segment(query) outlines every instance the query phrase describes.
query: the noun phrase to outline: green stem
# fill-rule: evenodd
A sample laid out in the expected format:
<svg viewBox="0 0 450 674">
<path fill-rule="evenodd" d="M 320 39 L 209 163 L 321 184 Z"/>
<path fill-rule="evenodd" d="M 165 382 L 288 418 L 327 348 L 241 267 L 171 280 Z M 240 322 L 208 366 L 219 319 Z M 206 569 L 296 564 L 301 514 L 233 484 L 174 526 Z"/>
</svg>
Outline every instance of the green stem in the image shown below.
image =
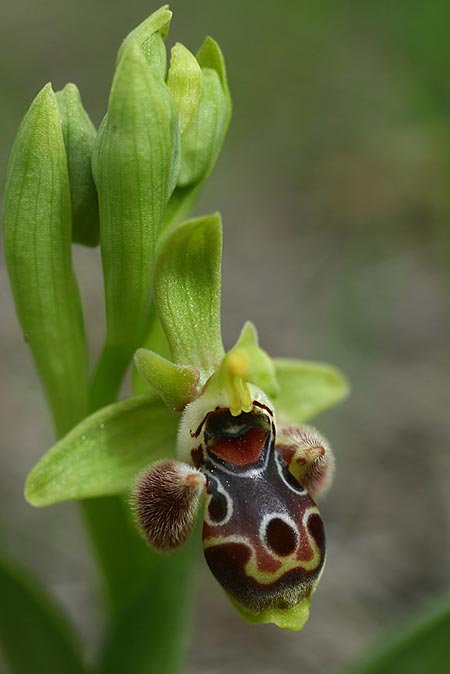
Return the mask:
<svg viewBox="0 0 450 674">
<path fill-rule="evenodd" d="M 118 397 L 122 383 L 124 377 L 135 349 L 131 348 L 116 347 L 106 343 L 101 354 L 98 362 L 91 382 L 89 394 L 90 404 L 90 414 L 103 407 L 116 401 Z"/>
<path fill-rule="evenodd" d="M 144 576 L 149 555 L 148 551 L 139 536 L 130 516 L 129 508 L 122 498 L 112 496 L 104 498 L 84 500 L 81 504 L 83 518 L 90 537 L 92 547 L 102 572 L 108 604 L 114 613 L 119 612 Z M 92 413 L 116 400 L 130 360 L 131 354 L 122 349 L 115 348 L 105 344 L 92 380 L 90 390 L 90 412 Z"/>
<path fill-rule="evenodd" d="M 186 625 L 189 617 L 191 582 L 194 554 L 194 541 L 182 551 L 169 557 L 152 552 L 142 541 L 132 520 L 129 507 L 120 496 L 82 501 L 82 511 L 96 557 L 103 574 L 106 592 L 113 617 L 112 628 L 107 639 L 101 671 L 110 674 L 126 671 L 135 673 L 174 674 L 180 671 L 186 647 L 187 635 Z M 112 402 L 120 388 L 121 381 L 129 363 L 125 355 L 106 346 L 102 354 L 91 385 L 91 401 L 92 411 L 100 406 Z"/>
<path fill-rule="evenodd" d="M 102 573 L 105 593 L 109 607 L 113 614 L 117 614 L 128 601 L 130 597 L 146 575 L 146 571 L 148 552 L 137 535 L 130 517 L 127 505 L 120 497 L 105 497 L 81 501 L 80 505 L 85 525 L 88 531 L 94 553 Z"/>
</svg>

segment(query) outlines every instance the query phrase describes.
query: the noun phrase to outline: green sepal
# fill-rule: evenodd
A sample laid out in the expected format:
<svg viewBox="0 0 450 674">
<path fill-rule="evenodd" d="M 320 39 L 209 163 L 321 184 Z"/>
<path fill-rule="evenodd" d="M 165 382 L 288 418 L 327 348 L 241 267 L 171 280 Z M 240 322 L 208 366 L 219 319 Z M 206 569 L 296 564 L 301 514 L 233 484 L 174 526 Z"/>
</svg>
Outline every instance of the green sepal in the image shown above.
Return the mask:
<svg viewBox="0 0 450 674">
<path fill-rule="evenodd" d="M 173 12 L 169 9 L 169 5 L 164 5 L 154 12 L 129 33 L 125 38 L 117 54 L 116 67 L 131 41 L 136 41 L 142 48 L 147 58 L 151 61 L 154 54 L 153 50 L 152 37 L 157 32 L 163 40 L 167 37 Z"/>
<path fill-rule="evenodd" d="M 264 350 L 259 347 L 257 331 L 253 323 L 247 321 L 244 326 L 238 339 L 235 345 L 227 354 L 243 353 L 248 360 L 247 381 L 260 387 L 269 397 L 275 396 L 279 394 L 279 385 L 276 376 L 275 368 L 273 360 Z"/>
<path fill-rule="evenodd" d="M 118 390 L 125 369 L 135 349 L 141 345 L 145 337 L 154 252 L 165 208 L 176 179 L 179 142 L 176 107 L 166 84 L 153 74 L 139 45 L 131 39 L 127 44 L 114 76 L 107 117 L 100 130 L 95 168 L 100 210 L 102 259 L 104 276 L 107 331 L 105 349 L 95 375 L 93 386 L 93 400 L 105 405 L 105 396 L 98 392 L 107 370 L 115 358 L 121 367 L 112 386 L 113 393 Z"/>
<path fill-rule="evenodd" d="M 123 493 L 129 489 L 137 473 L 149 463 L 160 459 L 174 456 L 178 420 L 178 416 L 170 412 L 154 391 L 141 396 L 135 396 L 103 408 L 80 423 L 45 454 L 29 474 L 25 489 L 25 497 L 30 504 L 39 507 L 71 499 L 82 499 Z"/>
<path fill-rule="evenodd" d="M 342 373 L 335 367 L 320 363 L 286 359 L 274 359 L 276 377 L 279 385 L 279 393 L 273 400 L 276 410 L 279 425 L 298 424 L 308 421 L 322 412 L 340 402 L 348 396 L 350 389 L 348 381 Z"/>
<path fill-rule="evenodd" d="M 86 670 L 81 661 L 80 656 L 81 649 L 72 627 L 61 609 L 40 585 L 24 570 L 4 556 L 0 554 L 0 645 L 5 660 L 9 665 L 9 671 L 15 674 L 34 674 L 41 672 L 47 674 L 83 674 Z"/>
<path fill-rule="evenodd" d="M 87 352 L 80 298 L 72 266 L 71 247 L 71 207 L 68 168 L 58 105 L 51 85 L 47 84 L 35 98 L 20 127 L 10 159 L 4 205 L 4 244 L 6 260 L 17 313 L 25 339 L 29 344 L 50 405 L 58 435 L 67 432 L 79 419 L 84 417 L 87 409 Z"/>
<path fill-rule="evenodd" d="M 224 355 L 221 333 L 220 318 L 222 227 L 219 213 L 210 216 L 186 221 L 171 228 L 162 235 L 156 256 L 154 280 L 154 299 L 158 314 L 169 343 L 174 363 L 191 366 L 200 370 L 200 384 L 204 383 L 214 371 Z"/>
<path fill-rule="evenodd" d="M 140 46 L 147 60 L 149 68 L 151 69 L 154 75 L 162 81 L 165 81 L 167 68 L 167 52 L 164 40 L 159 32 L 155 32 L 146 39 Z"/>
<path fill-rule="evenodd" d="M 202 89 L 202 82 L 203 78 L 202 71 L 194 55 L 185 47 L 181 43 L 176 43 L 171 51 L 171 59 L 167 79 L 167 85 L 172 94 L 176 104 L 178 112 L 179 128 L 182 136 L 192 120 L 198 106 Z"/>
<path fill-rule="evenodd" d="M 224 91 L 227 97 L 231 113 L 231 99 L 228 85 L 225 61 L 221 50 L 217 42 L 209 36 L 207 36 L 196 55 L 197 61 L 202 68 L 207 68 L 216 71 L 220 79 Z"/>
<path fill-rule="evenodd" d="M 144 379 L 157 391 L 170 410 L 177 411 L 182 411 L 187 403 L 191 402 L 196 396 L 200 373 L 197 369 L 187 366 L 177 365 L 162 357 L 158 354 L 149 350 L 142 348 L 137 350 L 134 359 L 135 366 Z"/>
<path fill-rule="evenodd" d="M 219 46 L 212 38 L 207 37 L 196 56 L 203 75 L 201 94 L 196 111 L 181 139 L 181 166 L 178 182 L 170 200 L 165 215 L 165 224 L 173 224 L 186 217 L 198 198 L 205 182 L 212 171 L 220 153 L 231 118 L 232 106 L 226 75 L 225 63 Z"/>
<path fill-rule="evenodd" d="M 284 609 L 273 608 L 264 610 L 257 613 L 249 610 L 229 595 L 226 594 L 235 608 L 246 621 L 252 624 L 261 624 L 274 623 L 278 628 L 287 629 L 293 631 L 299 631 L 303 629 L 309 617 L 309 612 L 311 601 L 311 597 L 306 597 L 293 607 Z"/>
<path fill-rule="evenodd" d="M 75 84 L 68 83 L 56 96 L 61 118 L 62 128 L 67 158 L 72 212 L 72 241 L 94 248 L 99 242 L 99 224 L 98 201 L 95 185 L 93 180 L 91 164 L 93 148 L 96 140 L 96 130 L 82 104 L 79 91 Z"/>
</svg>

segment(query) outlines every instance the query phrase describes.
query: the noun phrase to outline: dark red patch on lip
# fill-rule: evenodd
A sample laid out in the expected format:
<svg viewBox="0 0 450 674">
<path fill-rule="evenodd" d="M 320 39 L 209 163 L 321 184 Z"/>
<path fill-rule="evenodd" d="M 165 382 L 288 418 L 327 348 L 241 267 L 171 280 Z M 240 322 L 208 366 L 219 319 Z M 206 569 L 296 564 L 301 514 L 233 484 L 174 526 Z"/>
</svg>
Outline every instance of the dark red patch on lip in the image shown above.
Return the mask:
<svg viewBox="0 0 450 674">
<path fill-rule="evenodd" d="M 222 436 L 214 445 L 211 449 L 213 453 L 228 462 L 238 466 L 244 466 L 257 463 L 261 455 L 268 433 L 263 428 L 252 428 L 241 436 L 237 438 Z"/>
<path fill-rule="evenodd" d="M 297 536 L 293 527 L 280 518 L 272 518 L 267 526 L 265 536 L 267 544 L 276 554 L 283 556 L 288 555 L 295 551 L 297 544 Z"/>
</svg>

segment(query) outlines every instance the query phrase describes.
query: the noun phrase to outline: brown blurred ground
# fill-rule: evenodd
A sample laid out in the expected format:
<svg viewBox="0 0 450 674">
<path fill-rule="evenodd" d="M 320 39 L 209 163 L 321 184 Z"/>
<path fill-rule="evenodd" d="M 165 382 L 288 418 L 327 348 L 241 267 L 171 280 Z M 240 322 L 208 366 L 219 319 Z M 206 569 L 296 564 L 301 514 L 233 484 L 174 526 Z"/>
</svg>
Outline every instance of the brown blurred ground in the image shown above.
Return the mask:
<svg viewBox="0 0 450 674">
<path fill-rule="evenodd" d="M 223 155 L 198 211 L 221 209 L 225 226 L 223 321 L 226 344 L 231 345 L 246 318 L 258 325 L 262 345 L 273 354 L 328 361 L 339 365 L 353 381 L 353 394 L 349 401 L 316 421 L 335 446 L 338 468 L 335 486 L 322 507 L 330 542 L 327 568 L 313 604 L 311 620 L 302 634 L 246 626 L 231 608 L 203 564 L 199 564 L 198 600 L 188 672 L 199 674 L 324 674 L 357 657 L 378 635 L 448 587 L 450 562 L 449 344 L 450 82 L 450 45 L 447 34 L 450 14 L 449 3 L 430 3 L 308 2 L 179 0 L 172 3 L 175 14 L 169 45 L 178 39 L 195 51 L 207 31 L 219 40 L 226 54 L 235 108 L 233 123 Z M 3 260 L 0 264 L 0 447 L 0 543 L 30 568 L 62 599 L 92 645 L 98 637 L 97 581 L 76 508 L 70 504 L 36 512 L 22 501 L 23 476 L 51 442 L 51 431 L 36 377 L 14 316 Z M 105 108 L 116 49 L 122 36 L 157 6 L 139 0 L 117 1 L 18 0 L 3 9 L 0 27 L 0 171 L 3 176 L 10 147 L 19 122 L 34 94 L 49 79 L 60 89 L 69 79 L 79 85 L 86 106 L 97 124 Z M 98 349 L 102 333 L 102 291 L 98 252 L 77 249 L 76 259 L 94 353 Z"/>
</svg>

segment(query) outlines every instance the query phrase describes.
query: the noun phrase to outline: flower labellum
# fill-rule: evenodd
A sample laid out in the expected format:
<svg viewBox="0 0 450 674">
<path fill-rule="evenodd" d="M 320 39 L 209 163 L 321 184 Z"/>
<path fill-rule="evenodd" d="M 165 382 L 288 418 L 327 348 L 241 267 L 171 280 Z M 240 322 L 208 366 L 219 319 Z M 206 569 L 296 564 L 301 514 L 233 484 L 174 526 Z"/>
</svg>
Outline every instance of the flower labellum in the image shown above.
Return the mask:
<svg viewBox="0 0 450 674">
<path fill-rule="evenodd" d="M 331 478 L 333 462 L 328 444 L 314 429 L 305 426 L 280 428 L 278 442 L 274 406 L 260 388 L 247 382 L 248 361 L 230 352 L 223 360 L 221 368 L 208 381 L 201 395 L 186 406 L 178 432 L 178 454 L 182 461 L 167 461 L 154 463 L 138 479 L 135 496 L 137 518 L 142 532 L 150 545 L 159 550 L 175 548 L 185 541 L 193 526 L 194 514 L 200 508 L 200 495 L 204 493 L 203 549 L 208 566 L 235 606 L 246 619 L 254 623 L 273 622 L 279 626 L 294 630 L 300 630 L 308 619 L 310 599 L 318 583 L 325 561 L 325 538 L 322 520 L 313 498 L 326 488 Z"/>
</svg>

